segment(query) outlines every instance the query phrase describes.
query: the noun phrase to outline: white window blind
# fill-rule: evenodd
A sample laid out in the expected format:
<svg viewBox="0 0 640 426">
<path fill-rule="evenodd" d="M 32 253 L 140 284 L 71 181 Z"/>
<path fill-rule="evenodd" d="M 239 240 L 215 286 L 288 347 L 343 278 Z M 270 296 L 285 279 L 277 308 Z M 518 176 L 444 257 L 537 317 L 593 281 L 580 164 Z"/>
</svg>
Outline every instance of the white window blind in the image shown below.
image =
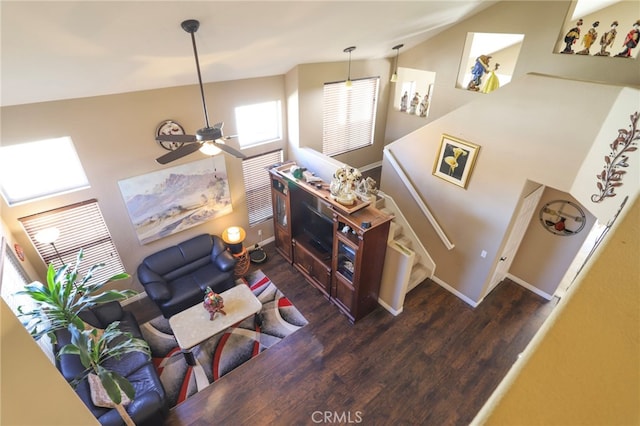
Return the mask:
<svg viewBox="0 0 640 426">
<path fill-rule="evenodd" d="M 352 88 L 347 88 L 343 82 L 325 83 L 323 91 L 323 151 L 325 155 L 333 156 L 373 144 L 377 101 L 379 86 L 379 77 L 352 80 Z"/>
<path fill-rule="evenodd" d="M 105 266 L 95 271 L 93 281 L 102 282 L 117 274 L 125 272 L 121 259 L 113 242 L 96 200 L 88 200 L 83 202 L 40 213 L 19 219 L 32 242 L 46 265 L 53 264 L 57 270 L 65 264 L 75 263 L 79 250 L 83 249 L 83 259 L 79 271 L 82 277 L 90 267 L 96 264 L 104 264 Z M 36 240 L 35 235 L 39 232 L 49 228 L 57 228 L 60 236 L 52 243 L 42 243 Z"/>
<path fill-rule="evenodd" d="M 250 225 L 256 224 L 272 217 L 272 209 L 270 179 L 268 169 L 269 166 L 283 161 L 283 150 L 277 150 L 242 160 L 247 205 Z"/>
</svg>

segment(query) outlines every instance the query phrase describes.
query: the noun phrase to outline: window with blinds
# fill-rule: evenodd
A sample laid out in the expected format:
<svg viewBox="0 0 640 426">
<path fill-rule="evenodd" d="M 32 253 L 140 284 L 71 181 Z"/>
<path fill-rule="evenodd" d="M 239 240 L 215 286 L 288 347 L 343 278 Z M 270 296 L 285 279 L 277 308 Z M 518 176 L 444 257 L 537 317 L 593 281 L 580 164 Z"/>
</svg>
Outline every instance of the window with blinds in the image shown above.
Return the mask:
<svg viewBox="0 0 640 426">
<path fill-rule="evenodd" d="M 250 225 L 254 225 L 272 217 L 272 209 L 270 179 L 268 171 L 268 167 L 272 165 L 283 161 L 283 150 L 279 150 L 244 159 L 242 163 L 247 205 Z"/>
<path fill-rule="evenodd" d="M 96 200 L 92 199 L 79 203 L 25 217 L 19 219 L 32 242 L 46 265 L 53 264 L 57 270 L 65 264 L 75 264 L 79 250 L 83 249 L 83 259 L 80 265 L 79 271 L 82 277 L 90 267 L 96 264 L 104 264 L 104 267 L 98 269 L 94 274 L 94 281 L 101 282 L 105 281 L 114 275 L 125 272 L 124 266 L 113 242 Z M 52 231 L 55 238 L 51 238 L 43 240 L 41 230 L 45 234 Z"/>
<path fill-rule="evenodd" d="M 323 91 L 323 154 L 333 156 L 360 148 L 368 146 L 373 144 L 377 101 L 379 89 L 379 77 L 352 80 L 352 88 L 347 88 L 343 82 L 325 83 Z"/>
<path fill-rule="evenodd" d="M 23 311 L 27 312 L 37 308 L 36 304 L 30 296 L 16 293 L 23 290 L 26 285 L 32 282 L 9 246 L 5 245 L 4 251 L 0 250 L 3 254 L 3 258 L 4 262 L 0 262 L 2 273 L 1 272 L 0 295 L 18 318 L 19 312 L 18 308 L 22 307 Z M 53 350 L 52 344 L 48 336 L 45 335 L 36 342 L 54 366 L 55 364 L 55 356 Z"/>
</svg>

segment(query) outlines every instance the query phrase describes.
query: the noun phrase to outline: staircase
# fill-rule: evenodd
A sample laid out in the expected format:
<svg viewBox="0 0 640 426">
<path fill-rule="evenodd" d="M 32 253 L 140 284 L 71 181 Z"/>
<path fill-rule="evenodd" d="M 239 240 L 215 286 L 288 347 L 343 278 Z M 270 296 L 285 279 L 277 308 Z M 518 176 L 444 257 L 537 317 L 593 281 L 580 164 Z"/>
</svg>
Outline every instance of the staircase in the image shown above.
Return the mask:
<svg viewBox="0 0 640 426">
<path fill-rule="evenodd" d="M 394 200 L 379 190 L 376 207 L 385 213 L 394 217 L 391 223 L 379 296 L 379 303 L 395 316 L 403 311 L 404 300 L 407 293 L 428 278 L 432 278 L 434 274 L 436 265 L 410 226 Z"/>
</svg>

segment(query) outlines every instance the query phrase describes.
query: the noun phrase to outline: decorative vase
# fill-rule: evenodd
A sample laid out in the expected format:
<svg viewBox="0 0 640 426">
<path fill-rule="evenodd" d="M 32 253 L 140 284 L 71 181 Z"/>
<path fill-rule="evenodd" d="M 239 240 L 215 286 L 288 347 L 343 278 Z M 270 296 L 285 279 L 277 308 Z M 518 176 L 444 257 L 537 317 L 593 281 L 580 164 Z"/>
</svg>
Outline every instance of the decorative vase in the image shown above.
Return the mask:
<svg viewBox="0 0 640 426">
<path fill-rule="evenodd" d="M 226 316 L 226 313 L 223 308 L 224 308 L 224 302 L 222 296 L 212 291 L 211 287 L 207 287 L 205 293 L 203 305 L 205 309 L 209 312 L 211 321 L 214 320 L 216 313 L 220 313 Z"/>
</svg>

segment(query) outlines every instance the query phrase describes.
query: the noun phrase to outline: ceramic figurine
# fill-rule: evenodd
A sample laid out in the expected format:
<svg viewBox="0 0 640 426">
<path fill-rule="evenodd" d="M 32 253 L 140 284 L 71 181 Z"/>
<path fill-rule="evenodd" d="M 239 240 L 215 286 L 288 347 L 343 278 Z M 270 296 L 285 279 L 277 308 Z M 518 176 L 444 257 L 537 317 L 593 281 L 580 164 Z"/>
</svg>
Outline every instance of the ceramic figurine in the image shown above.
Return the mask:
<svg viewBox="0 0 640 426">
<path fill-rule="evenodd" d="M 597 38 L 597 33 L 596 29 L 599 25 L 599 21 L 595 21 L 592 26 L 584 36 L 582 42 L 584 49 L 575 54 L 582 55 L 590 55 L 590 48 Z"/>
<path fill-rule="evenodd" d="M 346 165 L 338 169 L 337 169 L 333 176 L 332 182 L 330 184 L 330 190 L 332 198 L 344 205 L 352 205 L 356 200 L 356 195 L 355 190 L 362 177 L 361 172 L 357 169 Z"/>
<path fill-rule="evenodd" d="M 627 35 L 623 43 L 624 50 L 617 54 L 616 57 L 631 57 L 631 52 L 638 44 L 640 37 L 640 19 L 634 23 L 632 28 Z"/>
<path fill-rule="evenodd" d="M 617 34 L 616 28 L 618 25 L 618 21 L 613 21 L 610 30 L 604 33 L 601 37 L 599 42 L 601 47 L 599 52 L 594 55 L 599 56 L 608 56 L 611 54 L 606 49 L 612 45 L 614 41 Z"/>
<path fill-rule="evenodd" d="M 572 46 L 580 36 L 580 27 L 583 23 L 583 19 L 579 19 L 576 23 L 576 26 L 570 29 L 565 36 L 564 40 L 565 44 L 565 49 L 560 52 L 562 53 L 569 54 L 573 54 Z"/>
<path fill-rule="evenodd" d="M 224 308 L 224 304 L 222 296 L 212 291 L 211 287 L 207 287 L 205 293 L 203 305 L 205 309 L 209 312 L 211 321 L 214 320 L 215 314 L 220 313 L 226 316 L 226 313 L 223 308 Z"/>
<path fill-rule="evenodd" d="M 467 89 L 474 91 L 479 91 L 480 89 L 482 76 L 489 71 L 489 63 L 492 56 L 485 55 L 481 55 L 475 59 L 477 60 L 474 65 L 471 69 L 472 79 L 468 84 Z"/>
<path fill-rule="evenodd" d="M 428 93 L 427 95 L 426 93 L 422 101 L 419 106 L 419 116 L 422 117 L 426 117 L 428 109 L 429 103 Z"/>
<path fill-rule="evenodd" d="M 359 198 L 365 201 L 375 201 L 378 191 L 376 187 L 376 182 L 372 177 L 368 177 L 365 179 L 361 179 L 356 188 L 356 192 Z"/>
<path fill-rule="evenodd" d="M 483 93 L 489 93 L 499 88 L 500 84 L 499 79 L 495 73 L 498 69 L 500 65 L 499 63 L 496 63 L 494 69 L 490 73 L 487 79 L 483 85 L 480 91 Z"/>
<path fill-rule="evenodd" d="M 417 108 L 420 102 L 420 96 L 418 92 L 417 91 L 411 101 L 410 106 L 408 113 L 412 115 L 416 115 Z"/>
<path fill-rule="evenodd" d="M 400 105 L 400 110 L 401 112 L 405 112 L 407 111 L 408 101 L 408 93 L 405 91 L 401 99 Z"/>
</svg>

